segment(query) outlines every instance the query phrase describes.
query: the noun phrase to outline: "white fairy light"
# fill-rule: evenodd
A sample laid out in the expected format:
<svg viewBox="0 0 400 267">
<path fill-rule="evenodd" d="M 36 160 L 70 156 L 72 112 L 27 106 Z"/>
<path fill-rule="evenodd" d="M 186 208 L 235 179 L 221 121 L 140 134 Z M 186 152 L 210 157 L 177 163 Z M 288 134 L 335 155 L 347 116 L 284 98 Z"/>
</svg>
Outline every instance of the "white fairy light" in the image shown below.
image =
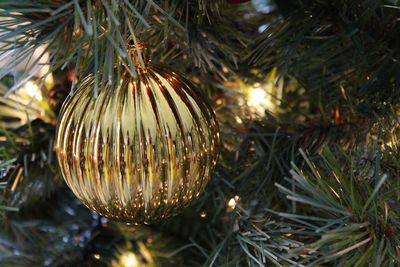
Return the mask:
<svg viewBox="0 0 400 267">
<path fill-rule="evenodd" d="M 244 88 L 245 98 L 246 103 L 252 113 L 259 116 L 264 116 L 266 112 L 273 113 L 278 113 L 281 102 L 283 94 L 283 88 L 284 84 L 283 79 L 279 78 L 277 69 L 275 67 L 267 74 L 263 82 L 259 82 L 255 83 L 251 86 L 247 86 Z"/>
<path fill-rule="evenodd" d="M 268 107 L 269 105 L 268 96 L 267 92 L 260 87 L 255 87 L 257 88 L 251 88 L 249 91 L 249 95 L 248 100 L 247 102 L 249 107 L 253 108 L 257 114 L 262 115 L 263 115 L 265 111 Z"/>
</svg>

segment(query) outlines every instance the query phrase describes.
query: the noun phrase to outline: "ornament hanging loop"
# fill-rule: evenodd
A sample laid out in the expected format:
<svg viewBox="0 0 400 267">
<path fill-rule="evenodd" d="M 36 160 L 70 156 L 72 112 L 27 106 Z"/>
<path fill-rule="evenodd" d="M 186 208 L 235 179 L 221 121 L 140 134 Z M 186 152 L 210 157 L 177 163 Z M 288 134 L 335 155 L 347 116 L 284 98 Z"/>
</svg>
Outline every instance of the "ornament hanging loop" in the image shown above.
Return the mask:
<svg viewBox="0 0 400 267">
<path fill-rule="evenodd" d="M 138 67 L 146 70 L 149 59 L 148 60 L 147 48 L 144 43 L 136 39 L 136 38 L 133 34 L 128 40 L 126 44 L 126 47 L 128 51 L 128 53 L 132 60 L 133 64 L 137 67 Z"/>
</svg>

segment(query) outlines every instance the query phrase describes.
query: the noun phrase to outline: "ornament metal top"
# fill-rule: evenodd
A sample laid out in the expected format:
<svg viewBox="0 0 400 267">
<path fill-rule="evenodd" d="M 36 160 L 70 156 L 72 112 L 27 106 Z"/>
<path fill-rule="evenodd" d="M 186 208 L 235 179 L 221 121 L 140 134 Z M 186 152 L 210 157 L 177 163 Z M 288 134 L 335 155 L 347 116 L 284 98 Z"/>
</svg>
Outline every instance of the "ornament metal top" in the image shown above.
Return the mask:
<svg viewBox="0 0 400 267">
<path fill-rule="evenodd" d="M 74 93 L 68 97 L 64 104 L 58 121 L 55 144 L 55 149 L 61 171 L 66 182 L 73 192 L 87 207 L 105 217 L 134 224 L 153 223 L 178 213 L 202 192 L 210 177 L 218 157 L 219 130 L 214 113 L 206 98 L 200 94 L 192 83 L 175 72 L 163 66 L 144 61 L 142 55 L 145 49 L 141 44 L 128 47 L 138 76 L 135 80 L 127 71 L 123 71 L 119 85 L 116 89 L 106 84 L 96 98 L 94 94 L 94 76 L 89 76 L 82 80 Z"/>
</svg>

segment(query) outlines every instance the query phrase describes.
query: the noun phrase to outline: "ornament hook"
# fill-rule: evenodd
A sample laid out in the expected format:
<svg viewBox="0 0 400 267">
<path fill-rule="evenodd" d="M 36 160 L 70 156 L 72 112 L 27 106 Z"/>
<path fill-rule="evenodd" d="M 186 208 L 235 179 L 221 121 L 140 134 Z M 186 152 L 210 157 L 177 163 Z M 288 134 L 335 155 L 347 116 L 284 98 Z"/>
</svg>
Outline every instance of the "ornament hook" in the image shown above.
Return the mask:
<svg viewBox="0 0 400 267">
<path fill-rule="evenodd" d="M 134 35 L 131 35 L 126 44 L 126 47 L 131 58 L 135 66 L 141 67 L 141 68 L 145 69 L 148 61 L 147 52 L 147 48 L 144 44 L 144 43 L 138 40 L 137 39 Z"/>
</svg>

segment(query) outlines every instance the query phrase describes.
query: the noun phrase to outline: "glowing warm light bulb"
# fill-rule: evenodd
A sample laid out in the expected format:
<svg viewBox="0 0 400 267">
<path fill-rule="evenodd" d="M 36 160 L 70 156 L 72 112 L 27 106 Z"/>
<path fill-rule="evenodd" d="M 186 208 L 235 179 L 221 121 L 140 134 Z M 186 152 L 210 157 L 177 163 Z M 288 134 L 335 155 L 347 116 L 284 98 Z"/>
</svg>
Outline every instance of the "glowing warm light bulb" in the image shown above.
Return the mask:
<svg viewBox="0 0 400 267">
<path fill-rule="evenodd" d="M 261 116 L 265 115 L 265 111 L 267 110 L 272 111 L 274 106 L 271 100 L 272 97 L 268 93 L 264 87 L 261 87 L 261 85 L 257 83 L 252 87 L 248 89 L 247 101 L 247 105 L 252 109 L 254 113 L 259 115 Z"/>
<path fill-rule="evenodd" d="M 270 113 L 274 113 L 279 112 L 279 108 L 283 96 L 284 80 L 278 78 L 278 73 L 276 67 L 270 72 L 268 73 L 265 79 L 262 83 L 258 82 L 249 87 L 245 89 L 246 95 L 246 102 L 251 111 L 257 115 L 264 116 L 266 111 Z"/>
<path fill-rule="evenodd" d="M 123 254 L 122 254 L 120 258 L 120 262 L 121 266 L 126 267 L 134 267 L 138 266 L 138 261 L 135 254 L 131 252 L 127 252 Z"/>
<path fill-rule="evenodd" d="M 267 92 L 262 89 L 261 87 L 258 87 L 251 90 L 249 96 L 249 104 L 252 106 L 256 107 L 263 106 L 263 102 L 265 102 L 265 98 L 267 97 Z"/>
</svg>

